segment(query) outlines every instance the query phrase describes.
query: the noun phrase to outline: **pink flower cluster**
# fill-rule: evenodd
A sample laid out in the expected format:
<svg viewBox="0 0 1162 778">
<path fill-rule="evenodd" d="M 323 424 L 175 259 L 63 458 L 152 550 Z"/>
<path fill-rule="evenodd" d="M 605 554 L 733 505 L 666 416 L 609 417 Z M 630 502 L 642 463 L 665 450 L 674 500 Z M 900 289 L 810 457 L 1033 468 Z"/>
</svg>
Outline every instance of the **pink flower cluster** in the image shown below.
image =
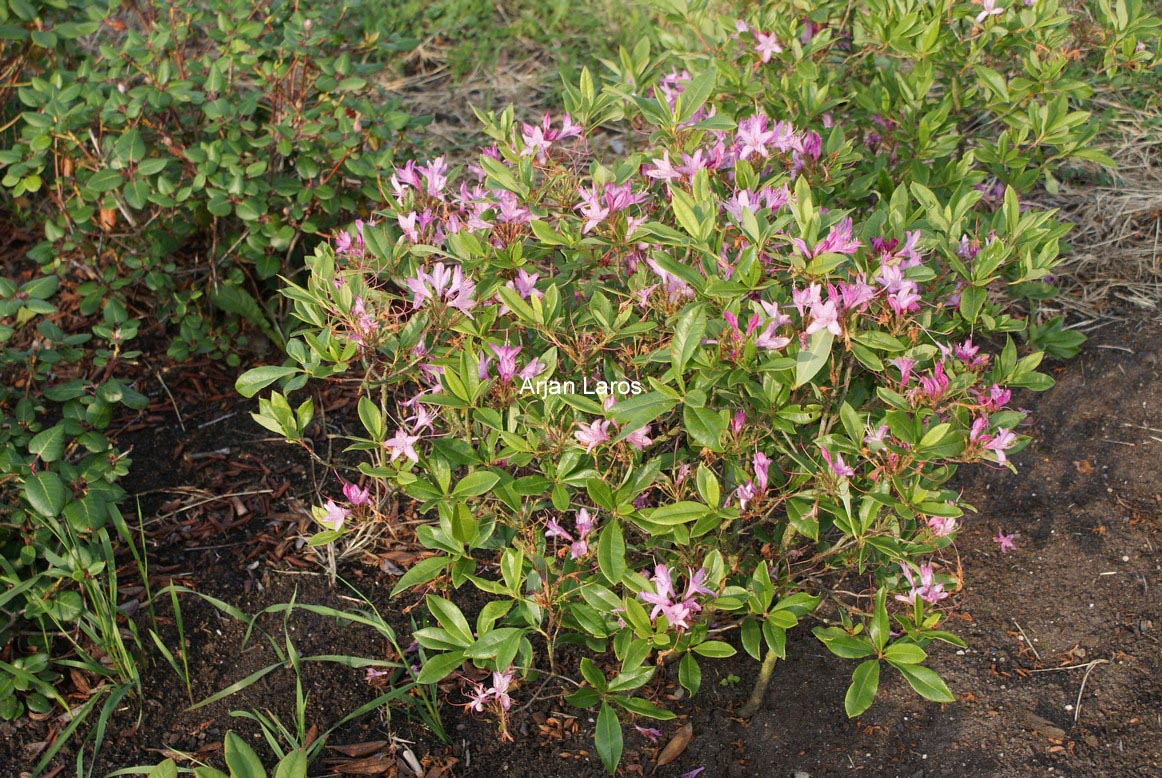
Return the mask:
<svg viewBox="0 0 1162 778">
<path fill-rule="evenodd" d="M 696 598 L 699 594 L 714 598 L 715 592 L 704 585 L 707 572 L 702 567 L 696 572 L 688 570 L 688 585 L 680 599 L 676 595 L 670 570 L 665 564 L 656 564 L 654 576 L 650 579 L 654 586 L 654 592 L 644 591 L 637 595 L 645 602 L 654 606 L 650 616 L 651 622 L 655 622 L 659 615 L 664 615 L 671 628 L 689 629 L 692 625 L 690 619 L 702 609 Z"/>
<path fill-rule="evenodd" d="M 499 707 L 501 711 L 507 712 L 511 708 L 512 701 L 508 692 L 514 677 L 514 672 L 511 668 L 503 672 L 494 671 L 492 675 L 492 686 L 486 687 L 481 683 L 473 683 L 473 688 L 466 707 L 475 712 L 483 712 L 486 707 Z"/>
<path fill-rule="evenodd" d="M 417 269 L 415 277 L 408 278 L 404 281 L 413 295 L 412 307 L 418 309 L 426 303 L 440 301 L 449 308 L 456 309 L 472 319 L 471 311 L 477 304 L 473 296 L 475 292 L 475 283 L 464 275 L 461 266 L 445 267 L 444 263 L 436 263 L 430 272 L 425 271 L 423 267 Z"/>
<path fill-rule="evenodd" d="M 948 593 L 944 591 L 944 585 L 936 582 L 932 564 L 920 565 L 918 586 L 911 569 L 906 563 L 900 563 L 901 570 L 910 588 L 908 595 L 900 594 L 895 596 L 896 600 L 910 604 L 915 602 L 917 597 L 930 604 L 934 604 L 948 597 Z"/>
<path fill-rule="evenodd" d="M 524 368 L 518 370 L 516 358 L 522 348 L 521 346 L 499 346 L 489 343 L 488 345 L 495 355 L 497 362 L 496 368 L 498 376 L 503 384 L 507 386 L 514 377 L 519 377 L 521 381 L 530 380 L 537 377 L 546 369 L 546 365 L 537 358 L 533 359 L 526 364 Z M 490 377 L 493 358 L 487 355 L 482 355 L 478 363 L 477 368 L 478 378 L 483 381 Z"/>
<path fill-rule="evenodd" d="M 585 507 L 578 511 L 575 522 L 576 539 L 553 519 L 548 519 L 545 535 L 546 539 L 558 537 L 570 543 L 570 555 L 573 560 L 579 559 L 587 555 L 589 551 L 587 537 L 593 529 L 596 523 L 596 517 L 592 516 Z"/>
</svg>

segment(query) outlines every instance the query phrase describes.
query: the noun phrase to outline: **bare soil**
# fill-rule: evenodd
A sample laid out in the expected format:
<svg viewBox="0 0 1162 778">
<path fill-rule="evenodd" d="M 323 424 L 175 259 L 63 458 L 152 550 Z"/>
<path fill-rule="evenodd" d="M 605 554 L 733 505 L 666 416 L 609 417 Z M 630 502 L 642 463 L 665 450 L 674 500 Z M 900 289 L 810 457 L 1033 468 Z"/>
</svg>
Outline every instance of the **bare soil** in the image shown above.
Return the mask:
<svg viewBox="0 0 1162 778">
<path fill-rule="evenodd" d="M 1040 396 L 1025 396 L 1034 443 L 1015 458 L 1019 476 L 1000 468 L 964 468 L 957 477 L 964 501 L 976 507 L 946 564 L 962 567 L 965 585 L 953 598 L 951 627 L 969 646 L 933 650 L 933 665 L 957 696 L 957 703 L 939 706 L 921 701 L 900 678 L 886 673 L 876 705 L 855 722 L 845 717 L 842 700 L 853 664 L 832 658 L 805 629 L 792 636 L 760 711 L 747 723 L 732 715 L 744 702 L 758 667 L 747 658 L 707 664 L 700 694 L 683 700 L 674 670 L 658 672 L 655 689 L 680 713 L 655 744 L 627 725 L 622 774 L 679 776 L 701 767 L 703 776 L 897 776 L 1162 775 L 1162 693 L 1159 532 L 1162 522 L 1162 329 L 1143 326 L 1099 329 L 1076 360 L 1053 367 L 1058 386 Z M 289 600 L 351 610 L 359 604 L 341 587 L 332 587 L 296 539 L 321 473 L 304 452 L 267 438 L 231 393 L 232 376 L 207 363 L 164 375 L 182 417 L 158 385 L 151 415 L 128 421 L 120 439 L 135 450 L 129 490 L 139 495 L 154 588 L 173 580 L 234 604 L 247 614 Z M 405 707 L 394 707 L 391 719 L 372 713 L 333 734 L 312 775 L 408 775 L 407 750 L 429 776 L 602 776 L 593 744 L 591 716 L 563 705 L 553 685 L 528 682 L 516 690 L 511 743 L 501 743 L 495 724 L 464 713 L 462 688 L 441 687 L 442 720 L 452 743 L 438 741 Z M 190 663 L 191 690 L 149 645 L 142 700 L 126 703 L 114 717 L 95 775 L 186 753 L 220 766 L 222 738 L 233 728 L 263 750 L 256 726 L 231 712 L 259 710 L 293 721 L 294 674 L 283 667 L 236 694 L 191 712 L 186 707 L 278 660 L 268 641 L 258 635 L 243 648 L 243 625 L 199 599 L 185 595 L 180 604 Z M 288 623 L 269 615 L 259 623 L 278 642 L 289 636 L 302 655 L 339 654 L 391 659 L 387 643 L 373 631 L 312 614 L 296 614 Z M 378 693 L 357 669 L 307 662 L 302 678 L 309 694 L 307 724 L 320 732 Z M 383 612 L 405 645 L 409 640 L 408 601 L 388 599 L 392 570 L 409 563 L 403 537 L 381 539 L 379 569 L 351 560 L 340 571 Z M 22 776 L 63 723 L 53 718 L 0 725 L 0 776 Z M 687 722 L 695 736 L 677 760 L 655 769 L 662 746 Z M 172 648 L 179 644 L 178 625 L 166 601 L 154 610 L 159 637 Z M 123 593 L 142 630 L 152 627 L 141 590 L 127 583 Z M 76 772 L 71 743 L 52 766 L 62 776 Z M 992 538 L 1000 531 L 1014 533 L 1017 550 L 1001 554 Z M 320 408 L 341 417 L 347 398 L 320 398 Z"/>
</svg>

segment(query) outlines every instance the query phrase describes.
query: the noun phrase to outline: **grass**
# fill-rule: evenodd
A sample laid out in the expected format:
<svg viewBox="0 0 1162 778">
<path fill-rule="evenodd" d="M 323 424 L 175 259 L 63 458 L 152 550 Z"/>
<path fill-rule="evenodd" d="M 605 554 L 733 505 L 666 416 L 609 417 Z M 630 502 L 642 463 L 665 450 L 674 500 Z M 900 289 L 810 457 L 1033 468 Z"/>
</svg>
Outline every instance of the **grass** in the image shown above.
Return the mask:
<svg viewBox="0 0 1162 778">
<path fill-rule="evenodd" d="M 392 628 L 368 599 L 344 581 L 366 607 L 351 611 L 320 605 L 299 603 L 293 596 L 290 602 L 271 605 L 250 616 L 220 599 L 174 584 L 159 590 L 157 597 L 169 596 L 174 603 L 174 614 L 180 613 L 179 595 L 194 595 L 246 626 L 239 650 L 243 650 L 257 634 L 265 639 L 274 656 L 274 660 L 243 678 L 190 705 L 188 711 L 196 711 L 240 693 L 277 671 L 292 672 L 296 681 L 293 714 L 285 720 L 269 708 L 231 711 L 230 716 L 247 719 L 257 725 L 272 753 L 280 760 L 297 751 L 303 752 L 308 763 L 317 758 L 333 732 L 357 718 L 378 711 L 390 720 L 391 706 L 402 703 L 409 716 L 414 716 L 442 741 L 449 741 L 439 716 L 436 692 L 434 686 L 418 684 L 406 664 L 390 660 L 338 654 L 302 655 L 291 638 L 291 622 L 294 615 L 307 613 L 335 620 L 345 626 L 365 626 L 389 644 L 398 656 L 404 656 Z M 303 680 L 303 667 L 309 663 L 330 663 L 358 669 L 371 669 L 392 674 L 386 691 L 342 716 L 321 732 L 311 725 L 309 699 Z M 159 649 L 189 689 L 190 676 L 184 653 L 180 663 L 154 633 Z M 260 623 L 265 616 L 281 616 L 281 639 L 268 632 Z"/>
<path fill-rule="evenodd" d="M 341 23 L 352 39 L 363 43 L 368 59 L 380 61 L 390 68 L 412 71 L 444 68 L 456 82 L 474 73 L 497 69 L 509 61 L 535 59 L 559 65 L 591 64 L 595 57 L 608 55 L 650 30 L 648 4 L 597 0 L 581 4 L 567 0 L 517 0 L 502 3 L 495 0 L 409 0 L 387 3 L 377 0 L 349 0 L 341 6 Z"/>
</svg>

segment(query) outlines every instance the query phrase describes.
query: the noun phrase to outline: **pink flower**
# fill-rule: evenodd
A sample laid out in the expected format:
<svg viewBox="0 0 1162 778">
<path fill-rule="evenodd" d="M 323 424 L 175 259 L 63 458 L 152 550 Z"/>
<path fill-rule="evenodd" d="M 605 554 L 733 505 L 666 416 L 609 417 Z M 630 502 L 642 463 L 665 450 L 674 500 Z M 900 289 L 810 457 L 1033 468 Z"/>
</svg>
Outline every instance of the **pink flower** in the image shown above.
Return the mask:
<svg viewBox="0 0 1162 778">
<path fill-rule="evenodd" d="M 757 489 L 753 481 L 748 480 L 736 488 L 735 496 L 738 501 L 741 510 L 746 510 L 748 504 L 754 500 L 758 495 Z"/>
<path fill-rule="evenodd" d="M 428 301 L 442 300 L 448 307 L 459 310 L 470 318 L 472 309 L 477 304 L 474 299 L 475 285 L 473 281 L 465 277 L 460 266 L 448 268 L 442 263 L 436 263 L 430 272 L 426 272 L 422 267 L 417 269 L 415 276 L 405 279 L 405 283 L 413 295 L 412 304 L 413 308 L 420 308 Z"/>
<path fill-rule="evenodd" d="M 944 362 L 939 362 L 935 366 L 931 375 L 920 377 L 918 386 L 913 389 L 909 396 L 913 402 L 923 401 L 933 404 L 938 402 L 943 398 L 949 387 L 951 381 L 944 371 Z"/>
<path fill-rule="evenodd" d="M 929 528 L 936 537 L 943 537 L 952 534 L 958 527 L 958 523 L 955 518 L 949 517 L 940 517 L 934 516 L 929 518 L 927 523 Z"/>
<path fill-rule="evenodd" d="M 835 302 L 829 300 L 825 303 L 821 302 L 814 305 L 811 310 L 810 321 L 805 330 L 806 335 L 810 335 L 823 330 L 827 330 L 837 337 L 842 335 L 841 327 Z"/>
<path fill-rule="evenodd" d="M 493 689 L 486 689 L 482 684 L 474 683 L 467 705 L 470 709 L 476 712 L 483 712 L 485 706 L 493 695 Z"/>
<path fill-rule="evenodd" d="M 349 510 L 337 504 L 332 500 L 328 500 L 324 505 L 325 515 L 320 519 L 321 523 L 330 525 L 333 530 L 337 531 L 341 529 L 346 519 L 350 514 Z"/>
<path fill-rule="evenodd" d="M 416 227 L 417 215 L 414 211 L 406 215 L 401 214 L 397 216 L 398 223 L 405 237 L 412 243 L 418 243 L 420 240 L 420 235 Z"/>
<path fill-rule="evenodd" d="M 730 424 L 732 434 L 736 436 L 742 431 L 747 420 L 747 416 L 744 410 L 740 409 L 733 414 Z"/>
<path fill-rule="evenodd" d="M 508 694 L 508 690 L 513 679 L 513 671 L 510 669 L 503 672 L 493 671 L 493 685 L 490 690 L 499 703 L 502 709 L 506 711 L 510 709 L 511 705 L 511 700 Z"/>
<path fill-rule="evenodd" d="M 365 671 L 365 682 L 372 683 L 378 679 L 389 675 L 389 670 L 378 670 L 372 667 L 367 667 Z"/>
<path fill-rule="evenodd" d="M 1005 9 L 996 7 L 996 0 L 981 0 L 982 11 L 974 18 L 977 24 L 983 23 L 988 17 L 1003 14 Z"/>
<path fill-rule="evenodd" d="M 820 445 L 820 449 L 823 457 L 833 474 L 838 477 L 853 477 L 855 474 L 854 470 L 845 463 L 841 454 L 837 453 L 833 456 L 826 447 Z"/>
<path fill-rule="evenodd" d="M 984 444 L 984 449 L 994 451 L 997 458 L 998 463 L 1002 465 L 1006 464 L 1007 458 L 1004 452 L 1010 448 L 1016 443 L 1016 435 L 1010 431 L 999 427 L 993 439 Z"/>
<path fill-rule="evenodd" d="M 779 44 L 774 34 L 755 32 L 754 34 L 756 41 L 755 51 L 759 54 L 763 63 L 767 63 L 774 54 L 782 53 L 783 49 Z"/>
<path fill-rule="evenodd" d="M 653 442 L 649 435 L 651 426 L 647 424 L 643 427 L 635 430 L 628 434 L 624 440 L 639 451 L 643 450 Z"/>
<path fill-rule="evenodd" d="M 755 452 L 753 459 L 753 465 L 755 473 L 755 479 L 758 491 L 760 494 L 766 491 L 768 484 L 769 467 L 772 461 L 762 452 Z"/>
<path fill-rule="evenodd" d="M 655 566 L 655 574 L 651 580 L 654 585 L 654 592 L 639 592 L 639 597 L 648 604 L 655 605 L 649 617 L 653 622 L 670 604 L 670 599 L 674 594 L 672 581 L 669 568 L 662 563 Z"/>
<path fill-rule="evenodd" d="M 792 301 L 801 316 L 805 318 L 807 309 L 821 303 L 821 287 L 818 283 L 813 283 L 803 289 L 792 288 Z"/>
<path fill-rule="evenodd" d="M 654 728 L 644 727 L 634 724 L 635 729 L 652 743 L 657 743 L 663 734 L 661 730 Z"/>
<path fill-rule="evenodd" d="M 476 712 L 483 712 L 486 705 L 493 701 L 503 711 L 508 711 L 512 703 L 508 691 L 514 678 L 514 670 L 510 668 L 502 672 L 494 671 L 492 675 L 492 686 L 487 688 L 479 683 L 473 683 L 467 707 Z"/>
<path fill-rule="evenodd" d="M 654 585 L 654 592 L 645 591 L 638 594 L 643 601 L 654 606 L 650 616 L 651 621 L 656 621 L 658 615 L 664 615 L 671 627 L 686 629 L 691 627 L 690 619 L 701 610 L 701 606 L 695 599 L 700 594 L 713 597 L 716 593 L 702 585 L 707 573 L 701 567 L 697 573 L 688 570 L 689 582 L 681 600 L 677 600 L 669 567 L 659 563 L 655 568 L 655 574 L 651 580 Z"/>
<path fill-rule="evenodd" d="M 908 595 L 896 595 L 895 600 L 913 604 L 918 596 L 926 603 L 934 604 L 946 598 L 950 595 L 944 591 L 943 585 L 935 582 L 933 567 L 929 564 L 920 566 L 920 585 L 917 586 L 910 567 L 901 561 L 900 566 L 904 576 L 910 588 Z"/>
<path fill-rule="evenodd" d="M 415 414 L 405 420 L 412 425 L 413 432 L 417 432 L 422 429 L 432 429 L 437 415 L 429 411 L 427 407 L 417 402 L 414 404 L 415 410 Z"/>
<path fill-rule="evenodd" d="M 587 426 L 578 422 L 580 429 L 574 433 L 575 439 L 586 446 L 586 453 L 592 453 L 593 449 L 602 443 L 607 442 L 610 438 L 608 431 L 611 421 L 596 420 Z"/>
<path fill-rule="evenodd" d="M 890 362 L 901 371 L 900 384 L 902 388 L 908 384 L 912 371 L 916 364 L 915 360 L 904 357 L 897 357 Z"/>
<path fill-rule="evenodd" d="M 992 412 L 1000 410 L 1006 406 L 1011 400 L 1011 390 L 1007 389 L 993 383 L 989 390 L 988 396 L 978 398 L 985 410 Z"/>
<path fill-rule="evenodd" d="M 501 380 L 504 384 L 508 384 L 517 373 L 517 368 L 515 360 L 517 355 L 521 350 L 522 346 L 497 346 L 490 343 L 489 346 L 498 358 L 497 369 L 498 374 Z"/>
<path fill-rule="evenodd" d="M 1010 550 L 1016 550 L 1016 547 L 1013 541 L 1015 534 L 1004 535 L 1003 531 L 998 530 L 998 535 L 992 540 L 999 544 L 999 550 L 1004 553 Z"/>
<path fill-rule="evenodd" d="M 353 506 L 357 506 L 370 503 L 370 489 L 362 488 L 353 483 L 344 483 L 342 490 L 344 495 L 348 502 Z"/>
<path fill-rule="evenodd" d="M 398 429 L 394 436 L 386 441 L 382 444 L 384 448 L 390 451 L 390 461 L 395 462 L 400 456 L 404 456 L 414 463 L 418 463 L 419 459 L 414 444 L 420 439 L 418 435 L 409 435 L 402 429 Z"/>
<path fill-rule="evenodd" d="M 779 324 L 772 320 L 767 325 L 765 329 L 755 338 L 754 342 L 756 347 L 770 350 L 779 350 L 787 346 L 791 342 L 791 338 L 786 336 L 778 335 L 777 331 Z"/>
<path fill-rule="evenodd" d="M 537 358 L 533 358 L 519 373 L 518 376 L 522 381 L 531 380 L 541 374 L 545 370 L 547 366 Z"/>
<path fill-rule="evenodd" d="M 681 178 L 682 174 L 672 166 L 669 157 L 669 151 L 665 150 L 661 159 L 656 159 L 652 161 L 652 167 L 648 167 L 644 170 L 644 174 L 648 177 L 668 182 Z"/>
<path fill-rule="evenodd" d="M 570 549 L 571 558 L 575 560 L 583 557 L 588 554 L 587 537 L 595 526 L 596 519 L 590 515 L 587 509 L 583 508 L 578 512 L 575 522 L 577 535 L 576 541 L 572 535 L 553 519 L 549 519 L 546 524 L 545 537 L 549 539 L 558 537 L 571 544 Z"/>
</svg>

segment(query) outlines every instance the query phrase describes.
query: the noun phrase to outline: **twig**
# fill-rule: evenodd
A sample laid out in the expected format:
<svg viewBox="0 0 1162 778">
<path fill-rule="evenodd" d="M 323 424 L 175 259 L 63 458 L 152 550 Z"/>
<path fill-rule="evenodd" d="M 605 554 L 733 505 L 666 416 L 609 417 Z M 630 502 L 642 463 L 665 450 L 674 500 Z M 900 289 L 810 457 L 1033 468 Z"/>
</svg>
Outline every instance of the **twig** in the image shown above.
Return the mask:
<svg viewBox="0 0 1162 778">
<path fill-rule="evenodd" d="M 1030 649 L 1032 651 L 1038 662 L 1043 661 L 1032 642 L 1026 634 L 1020 624 L 1014 620 L 1012 621 L 1024 639 L 1025 643 Z"/>
<path fill-rule="evenodd" d="M 223 421 L 236 415 L 238 411 L 234 411 L 205 422 L 204 422 L 197 427 L 201 429 Z"/>
<path fill-rule="evenodd" d="M 243 496 L 262 494 L 269 494 L 274 491 L 270 489 L 256 490 L 237 492 L 224 495 L 213 496 L 179 508 L 166 514 L 157 517 L 146 523 L 153 523 L 165 520 L 184 512 L 208 503 Z"/>
<path fill-rule="evenodd" d="M 1027 671 L 1032 673 L 1049 672 L 1066 671 L 1070 670 L 1090 667 L 1095 662 L 1087 662 L 1087 663 L 1051 668 L 1044 668 L 1034 669 Z M 1097 661 L 1108 661 L 1106 660 L 1094 660 Z"/>
<path fill-rule="evenodd" d="M 1075 711 L 1074 722 L 1077 723 L 1079 718 L 1082 698 L 1087 679 L 1093 668 L 1099 664 L 1108 663 L 1110 660 L 1104 659 L 1097 659 L 1090 663 L 1086 672 L 1083 677 L 1075 706 Z"/>
<path fill-rule="evenodd" d="M 155 371 L 155 375 L 170 400 L 182 430 L 185 434 L 186 429 L 182 415 L 174 397 L 158 371 Z"/>
</svg>

